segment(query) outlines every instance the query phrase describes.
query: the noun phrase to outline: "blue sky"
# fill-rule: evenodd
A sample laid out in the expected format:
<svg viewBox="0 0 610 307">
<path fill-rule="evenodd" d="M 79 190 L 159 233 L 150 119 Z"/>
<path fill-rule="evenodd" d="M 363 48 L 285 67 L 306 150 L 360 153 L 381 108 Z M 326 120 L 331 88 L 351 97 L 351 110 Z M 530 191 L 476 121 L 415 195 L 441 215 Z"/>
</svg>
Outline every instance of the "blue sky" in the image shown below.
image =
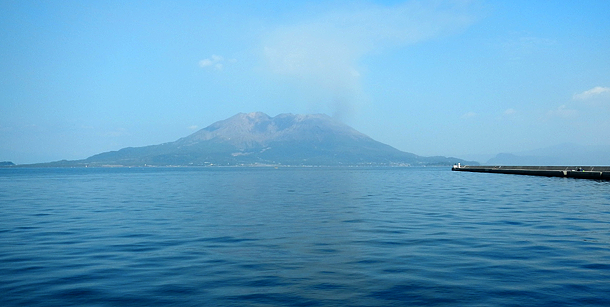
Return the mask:
<svg viewBox="0 0 610 307">
<path fill-rule="evenodd" d="M 0 10 L 0 160 L 28 163 L 85 158 L 94 154 L 130 146 L 144 146 L 172 141 L 240 112 L 262 111 L 272 116 L 282 113 L 327 113 L 375 139 L 407 152 L 428 156 L 439 155 L 463 157 L 529 150 L 568 142 L 586 145 L 610 145 L 610 1 L 203 1 L 2 1 Z"/>
</svg>

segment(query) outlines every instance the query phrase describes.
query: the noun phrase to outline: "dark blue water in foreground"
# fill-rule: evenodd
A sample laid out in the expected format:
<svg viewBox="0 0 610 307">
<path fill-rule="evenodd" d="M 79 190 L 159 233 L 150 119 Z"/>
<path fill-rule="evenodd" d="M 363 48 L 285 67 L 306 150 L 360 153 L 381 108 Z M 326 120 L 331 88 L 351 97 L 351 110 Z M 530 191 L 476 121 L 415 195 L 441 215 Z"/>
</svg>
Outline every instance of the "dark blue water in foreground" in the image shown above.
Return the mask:
<svg viewBox="0 0 610 307">
<path fill-rule="evenodd" d="M 0 306 L 145 306 L 164 305 L 197 306 L 597 306 L 610 305 L 610 182 L 511 175 L 452 172 L 447 168 L 382 168 L 378 169 L 296 168 L 148 168 L 122 169 L 0 169 Z"/>
</svg>

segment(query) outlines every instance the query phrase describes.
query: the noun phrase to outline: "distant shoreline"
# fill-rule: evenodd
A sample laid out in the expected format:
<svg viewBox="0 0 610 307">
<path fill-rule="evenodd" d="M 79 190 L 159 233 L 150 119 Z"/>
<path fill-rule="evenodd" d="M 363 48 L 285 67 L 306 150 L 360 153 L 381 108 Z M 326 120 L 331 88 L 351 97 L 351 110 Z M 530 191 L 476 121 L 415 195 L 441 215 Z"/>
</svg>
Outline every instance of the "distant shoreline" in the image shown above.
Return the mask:
<svg viewBox="0 0 610 307">
<path fill-rule="evenodd" d="M 0 165 L 0 168 L 234 168 L 238 167 L 253 168 L 327 168 L 358 168 L 371 167 L 390 168 L 431 167 L 437 168 L 438 167 L 446 168 L 451 166 L 446 164 L 438 165 L 429 165 L 431 164 L 419 165 L 391 164 L 368 164 L 346 165 L 309 165 L 305 164 L 301 165 L 269 164 L 253 164 L 231 165 L 220 165 L 216 164 L 204 165 L 106 165 L 100 165 L 60 164 L 53 162 L 47 163 L 25 164 L 8 165 L 4 166 Z"/>
</svg>

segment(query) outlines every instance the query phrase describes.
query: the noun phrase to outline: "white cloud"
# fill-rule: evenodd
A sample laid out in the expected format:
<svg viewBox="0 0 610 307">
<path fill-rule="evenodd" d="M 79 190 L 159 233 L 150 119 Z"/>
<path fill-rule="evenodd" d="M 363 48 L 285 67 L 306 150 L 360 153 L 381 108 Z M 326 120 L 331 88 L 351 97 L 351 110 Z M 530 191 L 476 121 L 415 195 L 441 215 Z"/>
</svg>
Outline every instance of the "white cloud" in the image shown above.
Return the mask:
<svg viewBox="0 0 610 307">
<path fill-rule="evenodd" d="M 199 62 L 199 66 L 201 67 L 205 67 L 209 66 L 213 64 L 213 61 L 209 59 L 204 59 Z"/>
<path fill-rule="evenodd" d="M 465 119 L 469 118 L 473 118 L 477 116 L 478 114 L 474 112 L 468 112 L 464 114 L 461 117 Z"/>
<path fill-rule="evenodd" d="M 194 130 L 198 129 L 198 126 L 196 125 L 192 125 L 188 127 L 190 130 Z"/>
<path fill-rule="evenodd" d="M 610 98 L 610 87 L 605 87 L 597 86 L 593 88 L 585 91 L 581 93 L 573 95 L 573 99 L 578 100 L 586 100 L 597 99 Z"/>
<path fill-rule="evenodd" d="M 199 66 L 202 68 L 212 68 L 216 70 L 221 70 L 225 67 L 224 66 L 223 62 L 234 63 L 237 61 L 235 59 L 231 59 L 227 60 L 222 56 L 217 55 L 213 55 L 209 58 L 207 58 L 199 61 Z"/>
<path fill-rule="evenodd" d="M 518 112 L 514 109 L 510 108 L 508 109 L 506 109 L 503 114 L 508 116 L 516 114 Z"/>
</svg>

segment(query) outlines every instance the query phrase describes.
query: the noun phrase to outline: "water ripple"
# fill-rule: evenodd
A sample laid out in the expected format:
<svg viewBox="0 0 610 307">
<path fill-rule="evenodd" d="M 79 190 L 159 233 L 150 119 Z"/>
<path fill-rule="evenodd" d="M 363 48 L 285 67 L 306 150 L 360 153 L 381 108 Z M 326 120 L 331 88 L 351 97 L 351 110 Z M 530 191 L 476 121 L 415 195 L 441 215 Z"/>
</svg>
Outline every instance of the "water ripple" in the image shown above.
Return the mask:
<svg viewBox="0 0 610 307">
<path fill-rule="evenodd" d="M 322 169 L 169 169 L 0 169 L 0 289 L 2 306 L 63 306 L 70 305 L 137 306 L 177 305 L 184 306 L 385 306 L 406 305 L 455 306 L 605 306 L 610 299 L 607 287 L 610 282 L 610 199 L 607 182 L 538 177 L 452 172 L 442 168 Z"/>
</svg>

